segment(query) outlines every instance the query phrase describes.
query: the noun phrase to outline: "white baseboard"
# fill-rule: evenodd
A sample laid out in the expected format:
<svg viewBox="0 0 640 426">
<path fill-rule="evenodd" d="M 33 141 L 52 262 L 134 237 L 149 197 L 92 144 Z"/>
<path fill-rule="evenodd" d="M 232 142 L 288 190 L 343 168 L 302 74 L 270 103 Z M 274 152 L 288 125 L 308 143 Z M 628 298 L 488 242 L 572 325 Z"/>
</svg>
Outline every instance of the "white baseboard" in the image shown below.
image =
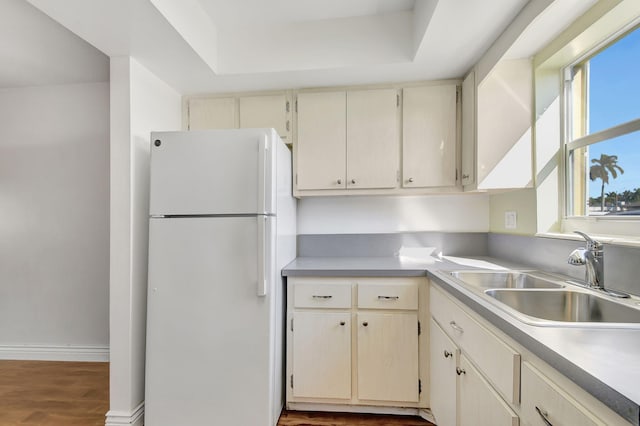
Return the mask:
<svg viewBox="0 0 640 426">
<path fill-rule="evenodd" d="M 24 345 L 0 345 L 0 360 L 25 360 L 48 361 L 73 361 L 96 362 L 109 362 L 109 346 L 78 346 L 70 345 L 66 346 Z"/>
<path fill-rule="evenodd" d="M 136 407 L 130 412 L 120 411 L 116 411 L 110 410 L 106 415 L 106 419 L 105 426 L 144 426 L 144 400 Z"/>
</svg>

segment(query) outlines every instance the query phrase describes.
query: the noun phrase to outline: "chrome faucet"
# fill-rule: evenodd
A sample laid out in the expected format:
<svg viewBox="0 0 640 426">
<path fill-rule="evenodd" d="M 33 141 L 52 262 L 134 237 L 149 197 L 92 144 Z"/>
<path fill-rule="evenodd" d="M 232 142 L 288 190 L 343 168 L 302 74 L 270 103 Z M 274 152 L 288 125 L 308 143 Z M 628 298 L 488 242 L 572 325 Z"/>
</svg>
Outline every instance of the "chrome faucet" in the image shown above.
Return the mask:
<svg viewBox="0 0 640 426">
<path fill-rule="evenodd" d="M 586 234 L 578 231 L 573 231 L 582 236 L 586 241 L 586 248 L 579 248 L 574 250 L 569 256 L 568 263 L 572 265 L 586 267 L 585 280 L 588 287 L 596 289 L 604 290 L 604 255 L 603 244 L 591 238 Z"/>
<path fill-rule="evenodd" d="M 579 248 L 574 250 L 569 256 L 568 263 L 573 265 L 586 267 L 585 278 L 586 286 L 593 289 L 599 290 L 606 293 L 611 296 L 619 298 L 630 298 L 628 294 L 614 290 L 605 289 L 604 284 L 604 251 L 602 243 L 594 240 L 584 233 L 577 231 L 573 231 L 582 236 L 586 241 L 586 248 Z"/>
</svg>

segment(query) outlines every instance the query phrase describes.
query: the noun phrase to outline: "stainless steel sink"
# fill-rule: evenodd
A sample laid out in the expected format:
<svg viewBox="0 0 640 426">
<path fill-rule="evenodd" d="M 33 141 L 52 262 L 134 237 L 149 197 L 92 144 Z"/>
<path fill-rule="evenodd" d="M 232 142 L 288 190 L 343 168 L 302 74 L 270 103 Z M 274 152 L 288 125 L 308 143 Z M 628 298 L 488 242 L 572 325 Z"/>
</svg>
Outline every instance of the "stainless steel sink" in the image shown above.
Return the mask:
<svg viewBox="0 0 640 426">
<path fill-rule="evenodd" d="M 593 294 L 568 290 L 541 291 L 529 290 L 514 290 L 497 289 L 493 290 L 486 290 L 484 293 L 518 312 L 535 318 L 552 321 L 582 323 L 588 322 L 597 323 L 640 323 L 640 309 L 636 309 L 629 306 L 611 301 Z"/>
<path fill-rule="evenodd" d="M 451 273 L 451 275 L 469 285 L 483 289 L 540 289 L 561 288 L 565 286 L 560 283 L 552 281 L 552 277 L 545 278 L 542 274 L 538 274 L 525 272 L 509 271 L 457 271 Z"/>
</svg>

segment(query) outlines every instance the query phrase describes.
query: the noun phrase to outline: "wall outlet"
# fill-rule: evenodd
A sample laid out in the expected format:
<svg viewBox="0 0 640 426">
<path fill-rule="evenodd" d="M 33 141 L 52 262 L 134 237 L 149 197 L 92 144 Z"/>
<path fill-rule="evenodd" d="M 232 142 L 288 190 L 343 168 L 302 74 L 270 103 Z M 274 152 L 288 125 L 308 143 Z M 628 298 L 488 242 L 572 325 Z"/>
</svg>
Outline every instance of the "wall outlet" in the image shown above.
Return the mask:
<svg viewBox="0 0 640 426">
<path fill-rule="evenodd" d="M 505 211 L 505 228 L 508 229 L 516 229 L 517 227 L 517 213 L 514 211 Z"/>
</svg>

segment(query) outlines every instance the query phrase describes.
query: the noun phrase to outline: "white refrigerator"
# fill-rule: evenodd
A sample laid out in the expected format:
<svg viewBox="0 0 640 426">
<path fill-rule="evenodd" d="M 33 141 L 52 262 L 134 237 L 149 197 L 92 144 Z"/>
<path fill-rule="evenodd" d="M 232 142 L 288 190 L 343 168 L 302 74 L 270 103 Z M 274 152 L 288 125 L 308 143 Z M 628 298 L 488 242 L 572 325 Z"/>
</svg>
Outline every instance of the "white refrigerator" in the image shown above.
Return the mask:
<svg viewBox="0 0 640 426">
<path fill-rule="evenodd" d="M 150 426 L 275 426 L 283 405 L 284 303 L 281 269 L 296 256 L 296 203 L 291 190 L 291 153 L 273 129 L 238 129 L 182 132 L 159 132 L 151 134 L 149 262 L 146 352 L 145 425 Z"/>
</svg>

